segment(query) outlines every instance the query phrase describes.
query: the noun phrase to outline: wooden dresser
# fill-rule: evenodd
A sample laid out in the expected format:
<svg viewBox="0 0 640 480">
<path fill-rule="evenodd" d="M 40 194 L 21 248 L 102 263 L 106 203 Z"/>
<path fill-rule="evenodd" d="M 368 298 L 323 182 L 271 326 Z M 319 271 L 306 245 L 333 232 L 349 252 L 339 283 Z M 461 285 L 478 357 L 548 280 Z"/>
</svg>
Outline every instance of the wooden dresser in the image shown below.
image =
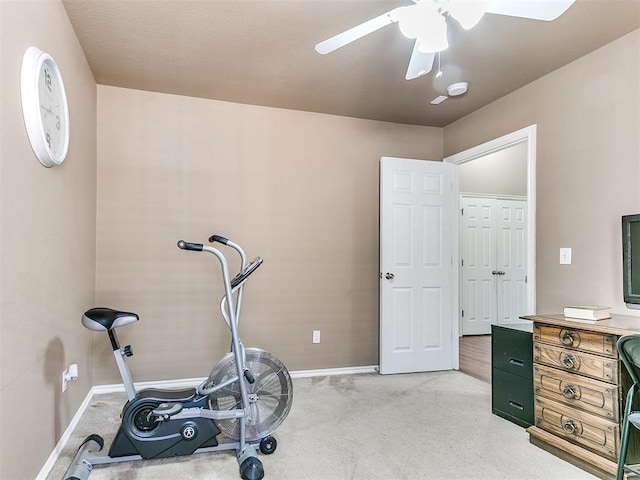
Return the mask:
<svg viewBox="0 0 640 480">
<path fill-rule="evenodd" d="M 535 424 L 527 429 L 532 443 L 568 461 L 601 478 L 615 478 L 624 404 L 631 381 L 623 365 L 619 360 L 616 345 L 618 337 L 630 333 L 640 333 L 640 318 L 620 316 L 595 322 L 566 319 L 561 315 L 524 316 L 522 318 L 533 322 L 534 398 Z M 632 428 L 629 446 L 628 463 L 640 463 L 640 432 Z"/>
</svg>

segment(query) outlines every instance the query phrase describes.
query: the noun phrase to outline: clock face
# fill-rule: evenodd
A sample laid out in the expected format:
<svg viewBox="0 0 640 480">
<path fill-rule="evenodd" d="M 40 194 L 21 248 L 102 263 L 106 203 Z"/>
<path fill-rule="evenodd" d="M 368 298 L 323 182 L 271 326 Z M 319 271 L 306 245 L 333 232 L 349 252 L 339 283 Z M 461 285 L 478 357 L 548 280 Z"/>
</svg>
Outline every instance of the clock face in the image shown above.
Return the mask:
<svg viewBox="0 0 640 480">
<path fill-rule="evenodd" d="M 57 65 L 50 55 L 34 47 L 30 47 L 24 54 L 21 75 L 21 92 L 23 115 L 30 144 L 36 157 L 42 165 L 49 167 L 61 164 L 66 157 L 69 144 L 69 117 L 67 100 L 63 80 Z"/>
<path fill-rule="evenodd" d="M 64 90 L 61 86 L 61 78 L 58 70 L 50 57 L 42 62 L 38 79 L 38 100 L 41 117 L 42 131 L 46 145 L 55 159 L 64 159 L 65 140 L 67 136 L 67 113 L 64 107 L 67 100 L 63 98 L 65 94 Z"/>
</svg>

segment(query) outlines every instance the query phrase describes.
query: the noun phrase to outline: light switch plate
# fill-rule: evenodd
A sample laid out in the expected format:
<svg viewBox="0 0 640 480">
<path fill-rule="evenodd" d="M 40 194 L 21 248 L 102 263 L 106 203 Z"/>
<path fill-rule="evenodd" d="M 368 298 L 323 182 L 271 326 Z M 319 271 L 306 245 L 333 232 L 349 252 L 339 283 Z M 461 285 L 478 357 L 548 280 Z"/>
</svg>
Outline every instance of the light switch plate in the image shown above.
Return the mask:
<svg viewBox="0 0 640 480">
<path fill-rule="evenodd" d="M 560 248 L 559 263 L 563 265 L 566 265 L 571 264 L 572 249 L 570 248 Z"/>
</svg>

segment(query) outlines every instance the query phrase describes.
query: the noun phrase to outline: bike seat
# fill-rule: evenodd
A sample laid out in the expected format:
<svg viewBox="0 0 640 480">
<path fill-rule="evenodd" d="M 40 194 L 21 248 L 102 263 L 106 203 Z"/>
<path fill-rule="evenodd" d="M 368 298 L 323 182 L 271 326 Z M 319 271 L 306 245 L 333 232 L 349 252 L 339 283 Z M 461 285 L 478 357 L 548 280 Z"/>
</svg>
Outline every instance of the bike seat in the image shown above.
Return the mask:
<svg viewBox="0 0 640 480">
<path fill-rule="evenodd" d="M 84 313 L 81 320 L 83 325 L 90 330 L 95 331 L 107 331 L 136 322 L 139 318 L 137 314 L 128 312 L 119 311 L 103 307 L 97 307 L 89 310 Z"/>
</svg>

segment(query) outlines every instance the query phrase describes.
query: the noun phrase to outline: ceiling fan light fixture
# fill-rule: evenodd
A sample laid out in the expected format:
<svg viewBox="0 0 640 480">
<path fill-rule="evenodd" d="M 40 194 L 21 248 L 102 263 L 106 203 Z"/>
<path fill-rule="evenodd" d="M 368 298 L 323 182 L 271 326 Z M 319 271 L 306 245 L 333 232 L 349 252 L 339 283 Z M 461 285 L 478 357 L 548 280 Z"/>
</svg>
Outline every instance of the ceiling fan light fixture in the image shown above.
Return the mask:
<svg viewBox="0 0 640 480">
<path fill-rule="evenodd" d="M 466 31 L 474 27 L 483 17 L 485 13 L 494 2 L 493 0 L 453 0 L 446 6 L 447 10 L 461 25 Z"/>
<path fill-rule="evenodd" d="M 422 4 L 416 4 L 411 6 L 403 7 L 397 9 L 396 16 L 399 28 L 403 35 L 408 38 L 413 39 L 417 38 L 421 31 L 423 19 L 427 12 Z"/>
<path fill-rule="evenodd" d="M 405 78 L 411 80 L 432 71 L 435 54 L 448 48 L 446 15 L 455 19 L 466 29 L 471 28 L 479 22 L 485 13 L 551 21 L 563 14 L 576 0 L 413 0 L 413 5 L 398 7 L 346 30 L 316 45 L 315 50 L 321 54 L 327 54 L 393 23 L 397 23 L 402 34 L 411 39 L 415 39 Z M 441 77 L 442 73 L 439 67 L 436 78 Z"/>
<path fill-rule="evenodd" d="M 423 30 L 417 38 L 419 43 L 418 48 L 421 53 L 430 53 L 439 52 L 448 49 L 447 26 L 445 18 L 441 15 L 436 13 L 435 15 L 429 17 L 429 22 L 423 23 Z"/>
<path fill-rule="evenodd" d="M 446 20 L 430 2 L 421 2 L 410 6 L 398 8 L 394 13 L 393 20 L 398 22 L 399 29 L 404 36 L 410 39 L 418 39 L 420 52 L 425 53 L 431 53 L 443 50 L 448 48 Z"/>
</svg>

